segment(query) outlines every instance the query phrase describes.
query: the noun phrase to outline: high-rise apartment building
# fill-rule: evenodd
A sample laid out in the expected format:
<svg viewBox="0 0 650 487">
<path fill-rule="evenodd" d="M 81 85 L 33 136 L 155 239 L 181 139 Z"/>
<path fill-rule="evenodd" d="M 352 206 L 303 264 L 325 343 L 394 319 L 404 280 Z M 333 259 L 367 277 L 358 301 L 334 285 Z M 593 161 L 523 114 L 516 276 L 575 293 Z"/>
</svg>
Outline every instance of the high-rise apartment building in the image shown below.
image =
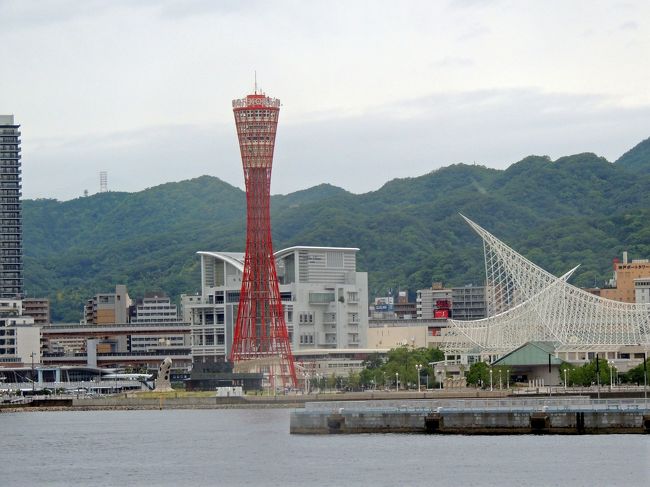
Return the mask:
<svg viewBox="0 0 650 487">
<path fill-rule="evenodd" d="M 14 124 L 14 115 L 0 115 L 0 299 L 12 299 L 21 298 L 23 293 L 21 194 L 20 132 L 19 125 Z"/>
</svg>

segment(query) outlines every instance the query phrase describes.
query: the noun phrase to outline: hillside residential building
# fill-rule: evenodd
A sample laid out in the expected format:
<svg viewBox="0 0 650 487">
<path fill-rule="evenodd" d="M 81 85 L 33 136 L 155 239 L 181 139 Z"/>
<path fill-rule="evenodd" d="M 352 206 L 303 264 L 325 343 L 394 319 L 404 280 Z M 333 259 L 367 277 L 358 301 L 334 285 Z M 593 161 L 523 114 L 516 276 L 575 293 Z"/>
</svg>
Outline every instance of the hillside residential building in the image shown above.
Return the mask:
<svg viewBox="0 0 650 487">
<path fill-rule="evenodd" d="M 394 304 L 394 313 L 398 319 L 415 319 L 417 315 L 417 307 L 416 302 L 410 302 L 408 296 L 408 291 L 399 291 L 398 294 L 397 299 Z"/>
<path fill-rule="evenodd" d="M 0 299 L 19 299 L 23 294 L 22 234 L 21 189 L 21 154 L 19 125 L 15 124 L 13 115 L 0 115 Z"/>
<path fill-rule="evenodd" d="M 25 316 L 31 316 L 34 320 L 34 324 L 41 326 L 46 326 L 51 323 L 50 312 L 50 301 L 46 298 L 24 298 L 22 301 L 22 314 Z"/>
<path fill-rule="evenodd" d="M 117 285 L 114 293 L 99 293 L 87 301 L 84 310 L 84 320 L 86 324 L 95 324 L 100 325 L 105 324 L 128 323 L 129 313 L 129 308 L 132 304 L 125 285 Z"/>
<path fill-rule="evenodd" d="M 170 298 L 163 293 L 147 293 L 144 298 L 137 300 L 135 306 L 132 305 L 130 323 L 170 323 L 179 322 L 178 310 L 176 305 L 171 302 Z"/>
<path fill-rule="evenodd" d="M 134 324 L 155 323 L 159 324 L 166 323 L 180 323 L 177 306 L 171 302 L 170 298 L 163 293 L 147 293 L 144 298 L 138 299 L 135 305 L 131 307 L 131 315 L 130 322 Z M 181 333 L 179 334 L 173 334 L 133 335 L 130 339 L 130 350 L 133 352 L 157 350 L 167 346 L 168 349 L 181 348 L 188 348 L 190 340 L 188 335 Z"/>
<path fill-rule="evenodd" d="M 456 287 L 452 288 L 452 294 L 451 313 L 453 319 L 460 320 L 475 320 L 484 318 L 488 316 L 486 293 L 486 288 L 483 286 L 475 286 L 470 285 L 462 287 Z"/>
<path fill-rule="evenodd" d="M 356 272 L 356 248 L 310 247 L 300 246 L 281 250 L 275 253 L 276 265 L 284 314 L 293 351 L 312 349 L 365 349 L 368 321 L 367 272 Z M 201 258 L 202 291 L 200 296 L 183 295 L 181 299 L 183 315 L 192 325 L 192 353 L 195 359 L 229 356 L 237 314 L 244 259 L 244 253 L 220 252 L 198 252 Z"/>
<path fill-rule="evenodd" d="M 647 259 L 639 259 L 628 262 L 627 252 L 623 252 L 623 262 L 621 262 L 615 259 L 614 264 L 614 273 L 613 278 L 610 282 L 611 287 L 601 289 L 600 296 L 607 299 L 630 303 L 634 303 L 636 298 L 635 293 L 635 279 L 645 279 L 650 280 L 650 261 Z"/>
</svg>

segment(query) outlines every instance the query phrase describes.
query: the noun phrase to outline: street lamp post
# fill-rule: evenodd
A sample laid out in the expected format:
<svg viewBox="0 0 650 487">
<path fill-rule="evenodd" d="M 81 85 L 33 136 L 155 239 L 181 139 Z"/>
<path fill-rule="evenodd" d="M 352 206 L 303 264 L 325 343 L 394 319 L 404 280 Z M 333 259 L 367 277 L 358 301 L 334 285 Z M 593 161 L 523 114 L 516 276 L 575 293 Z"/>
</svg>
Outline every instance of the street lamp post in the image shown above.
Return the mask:
<svg viewBox="0 0 650 487">
<path fill-rule="evenodd" d="M 564 388 L 566 394 L 567 388 L 567 368 L 565 367 L 563 371 L 564 373 Z"/>
<path fill-rule="evenodd" d="M 418 387 L 418 392 L 422 391 L 421 390 L 420 388 L 421 384 L 420 377 L 420 372 L 422 368 L 422 365 L 420 364 L 416 364 L 415 367 L 417 371 Z"/>
<path fill-rule="evenodd" d="M 490 391 L 493 391 L 493 371 L 490 367 L 489 371 L 490 381 Z"/>
<path fill-rule="evenodd" d="M 502 390 L 502 373 L 500 368 L 499 371 L 499 390 Z"/>
<path fill-rule="evenodd" d="M 645 352 L 643 352 L 643 405 L 648 409 L 648 358 Z"/>
<path fill-rule="evenodd" d="M 395 373 L 396 379 L 396 390 L 398 393 L 399 389 L 399 373 L 397 372 Z"/>
<path fill-rule="evenodd" d="M 608 363 L 609 367 L 610 383 L 610 392 L 613 388 L 613 361 L 609 361 Z"/>
<path fill-rule="evenodd" d="M 507 390 L 509 390 L 509 380 L 510 376 L 509 373 L 509 369 L 507 369 L 506 372 Z"/>
<path fill-rule="evenodd" d="M 35 381 L 34 362 L 34 352 L 33 352 L 30 354 L 31 358 L 31 369 L 32 389 L 32 396 L 34 395 L 35 389 Z"/>
</svg>

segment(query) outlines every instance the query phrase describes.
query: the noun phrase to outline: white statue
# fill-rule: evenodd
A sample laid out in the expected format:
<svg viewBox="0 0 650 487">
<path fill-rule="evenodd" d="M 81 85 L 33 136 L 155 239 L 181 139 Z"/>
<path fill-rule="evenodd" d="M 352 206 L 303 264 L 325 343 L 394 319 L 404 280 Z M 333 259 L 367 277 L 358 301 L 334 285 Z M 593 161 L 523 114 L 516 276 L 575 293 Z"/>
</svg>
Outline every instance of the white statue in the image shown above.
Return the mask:
<svg viewBox="0 0 650 487">
<path fill-rule="evenodd" d="M 157 377 L 155 381 L 155 392 L 168 392 L 172 390 L 170 379 L 170 372 L 172 361 L 170 357 L 166 357 L 163 361 L 159 367 Z"/>
</svg>

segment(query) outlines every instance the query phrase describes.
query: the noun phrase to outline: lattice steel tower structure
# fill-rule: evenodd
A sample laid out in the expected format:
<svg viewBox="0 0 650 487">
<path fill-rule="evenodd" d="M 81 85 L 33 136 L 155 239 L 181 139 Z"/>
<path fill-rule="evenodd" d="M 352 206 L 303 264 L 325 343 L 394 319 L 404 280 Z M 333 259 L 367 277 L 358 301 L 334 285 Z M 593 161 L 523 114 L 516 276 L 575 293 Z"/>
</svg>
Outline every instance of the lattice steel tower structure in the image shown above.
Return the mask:
<svg viewBox="0 0 650 487">
<path fill-rule="evenodd" d="M 242 282 L 237 318 L 230 358 L 237 366 L 243 362 L 252 370 L 268 372 L 270 380 L 273 385 L 279 380 L 283 386 L 297 386 L 295 367 L 280 295 L 272 244 L 270 213 L 270 187 L 275 138 L 281 101 L 259 93 L 256 86 L 255 92 L 241 99 L 233 100 L 233 108 L 244 173 L 247 203 L 247 230 L 246 249 Z"/>
</svg>

